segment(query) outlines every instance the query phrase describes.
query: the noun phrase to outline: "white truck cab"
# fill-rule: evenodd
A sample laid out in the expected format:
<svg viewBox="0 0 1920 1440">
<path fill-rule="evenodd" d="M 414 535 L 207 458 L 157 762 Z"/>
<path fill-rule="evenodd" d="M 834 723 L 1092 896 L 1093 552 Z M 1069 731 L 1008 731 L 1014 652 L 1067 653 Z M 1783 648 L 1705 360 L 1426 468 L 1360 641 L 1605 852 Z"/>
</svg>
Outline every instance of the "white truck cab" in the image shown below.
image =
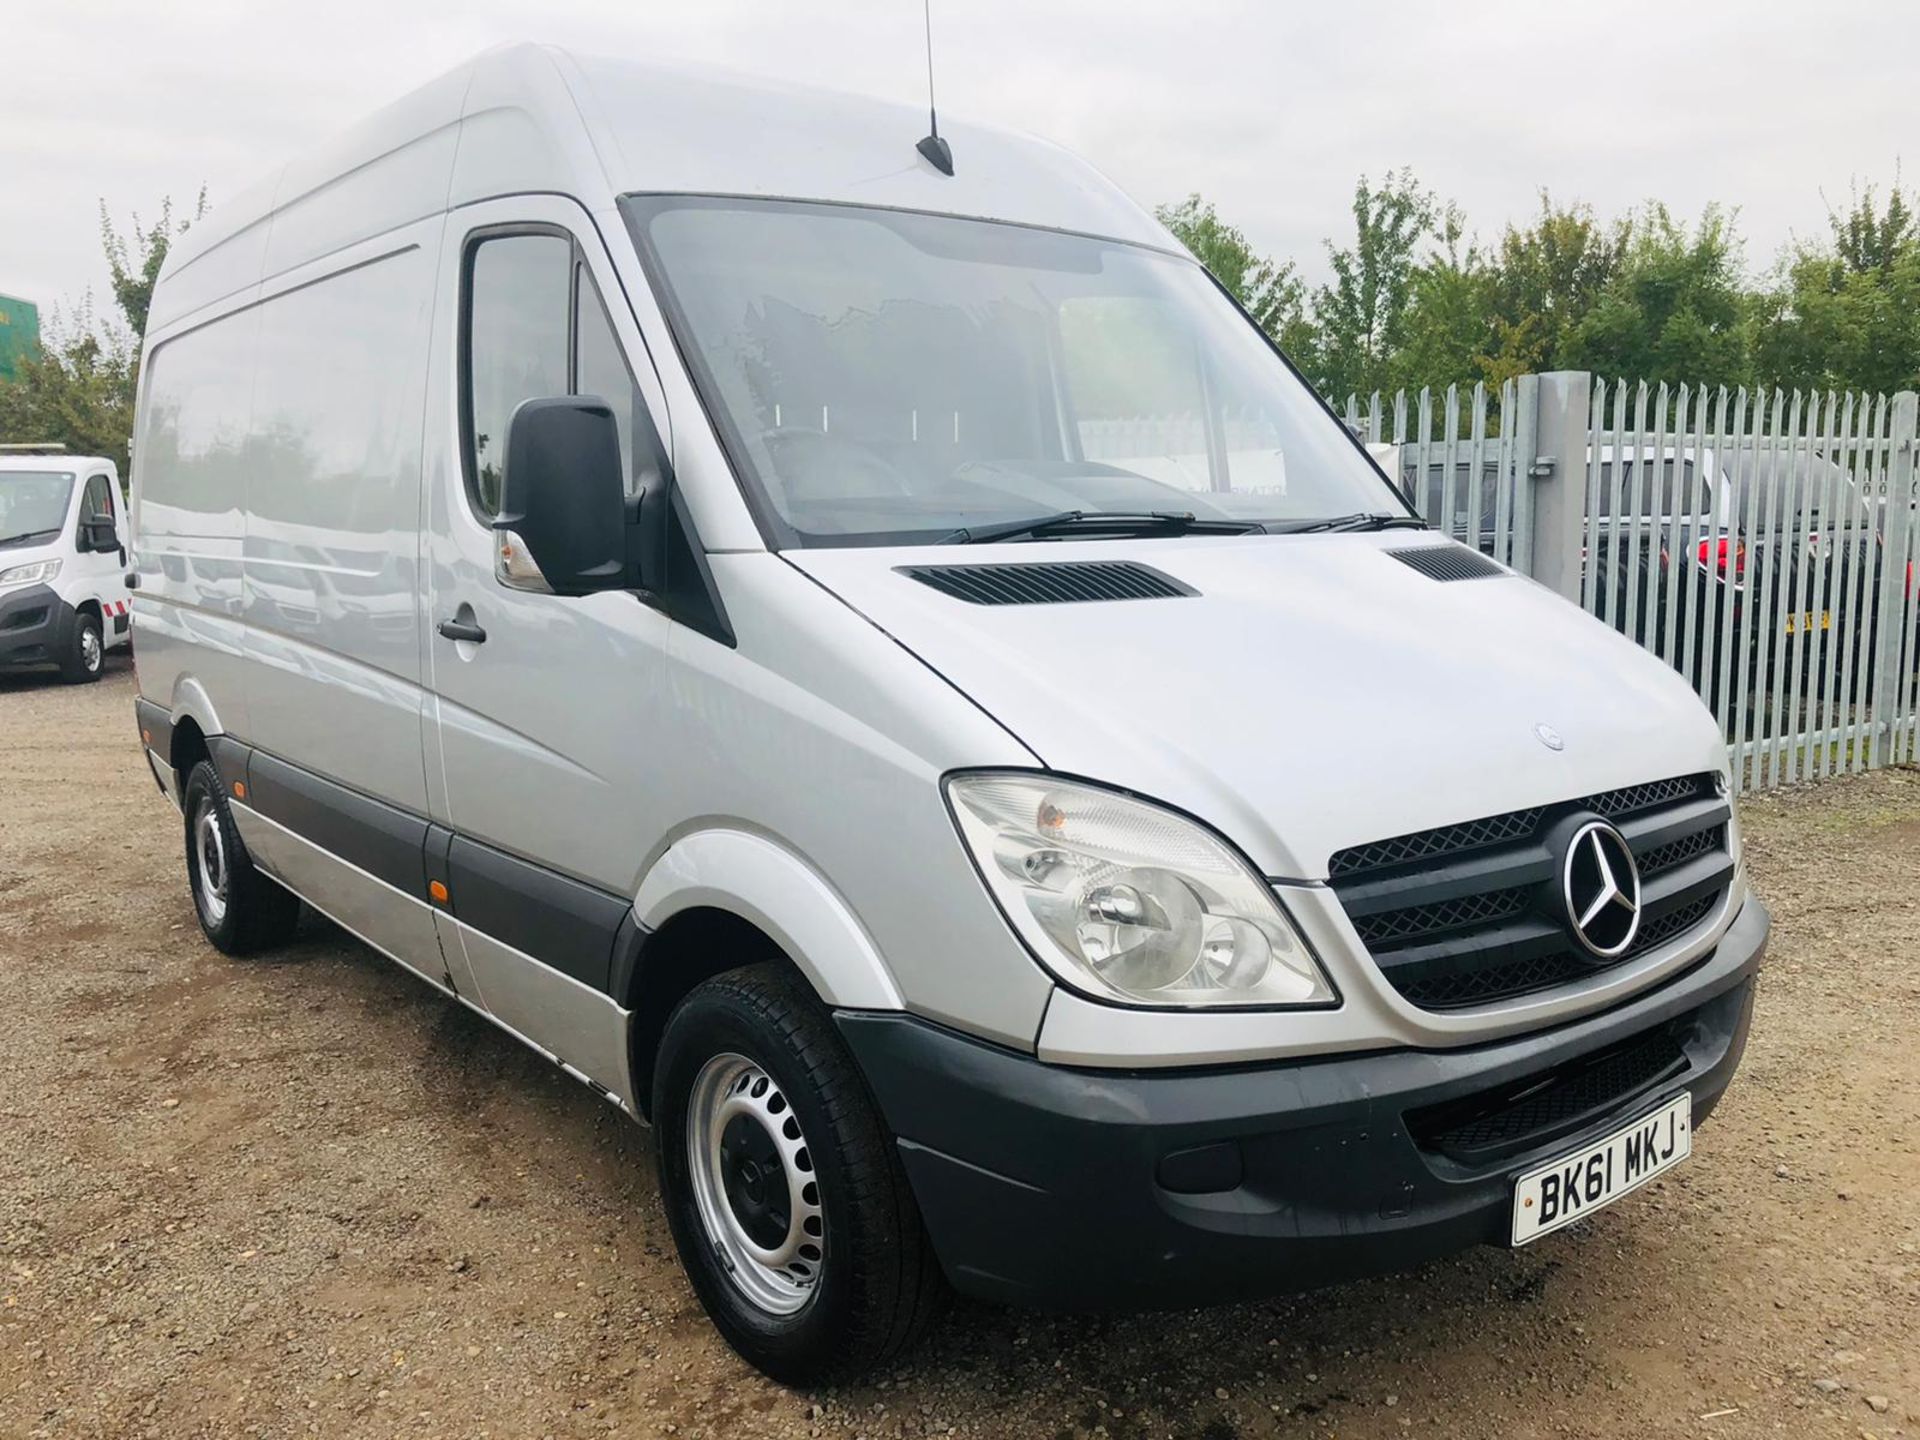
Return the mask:
<svg viewBox="0 0 1920 1440">
<path fill-rule="evenodd" d="M 111 459 L 66 455 L 59 447 L 0 446 L 0 670 L 53 667 L 70 683 L 90 682 L 101 677 L 106 651 L 131 644 L 127 533 L 117 469 Z"/>
<path fill-rule="evenodd" d="M 158 785 L 182 807 L 190 893 L 208 939 L 236 955 L 284 941 L 303 901 L 654 1127 L 663 1210 L 693 1284 L 726 1339 L 769 1374 L 801 1384 L 882 1364 L 914 1338 L 944 1289 L 1048 1308 L 1153 1308 L 1275 1293 L 1481 1244 L 1530 1244 L 1680 1162 L 1740 1061 L 1768 919 L 1746 885 L 1721 733 L 1686 682 L 1628 639 L 1415 517 L 1346 429 L 1165 228 L 1093 169 L 1048 143 L 953 119 L 922 141 L 924 111 L 735 77 L 520 46 L 487 53 L 277 172 L 176 241 L 153 294 L 133 469 L 141 734 Z"/>
</svg>

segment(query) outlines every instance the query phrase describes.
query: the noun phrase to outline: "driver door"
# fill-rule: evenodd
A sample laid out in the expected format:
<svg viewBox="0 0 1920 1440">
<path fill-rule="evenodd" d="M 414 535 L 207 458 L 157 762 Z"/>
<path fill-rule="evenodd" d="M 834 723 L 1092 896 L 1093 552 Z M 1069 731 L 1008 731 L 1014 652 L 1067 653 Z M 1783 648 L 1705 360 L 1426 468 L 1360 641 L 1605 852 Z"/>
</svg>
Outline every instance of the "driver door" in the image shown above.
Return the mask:
<svg viewBox="0 0 1920 1440">
<path fill-rule="evenodd" d="M 108 647 L 125 640 L 130 631 L 130 603 L 124 580 L 127 566 L 126 534 L 118 488 L 111 474 L 97 473 L 86 480 L 76 518 L 73 565 L 84 583 L 72 593 L 87 594 L 99 599 L 103 620 L 102 643 Z M 89 537 L 101 523 L 112 528 L 113 545 L 103 548 L 92 548 Z"/>
<path fill-rule="evenodd" d="M 494 516 L 509 417 L 524 400 L 571 394 L 598 395 L 616 411 L 632 489 L 634 436 L 665 412 L 618 279 L 584 210 L 559 197 L 520 197 L 455 211 L 443 259 L 430 428 L 438 436 L 426 500 L 427 569 L 422 632 L 429 678 L 428 778 L 450 896 L 440 915 L 443 943 L 462 948 L 477 1002 L 527 1039 L 594 1076 L 616 1073 L 605 1011 L 612 937 L 630 909 L 639 871 L 664 829 L 656 775 L 677 761 L 665 749 L 669 620 L 629 591 L 565 597 L 506 588 L 495 578 Z"/>
</svg>

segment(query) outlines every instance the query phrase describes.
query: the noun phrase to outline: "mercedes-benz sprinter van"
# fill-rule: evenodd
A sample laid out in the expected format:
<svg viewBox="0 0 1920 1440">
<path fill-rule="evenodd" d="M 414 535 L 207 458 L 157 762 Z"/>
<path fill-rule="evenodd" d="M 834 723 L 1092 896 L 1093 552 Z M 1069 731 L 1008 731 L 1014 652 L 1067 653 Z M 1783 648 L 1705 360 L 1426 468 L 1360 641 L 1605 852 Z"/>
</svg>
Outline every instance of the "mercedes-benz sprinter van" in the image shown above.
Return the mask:
<svg viewBox="0 0 1920 1440">
<path fill-rule="evenodd" d="M 190 893 L 210 941 L 234 954 L 282 941 L 303 901 L 654 1127 L 663 1209 L 693 1284 L 725 1337 L 768 1374 L 799 1383 L 874 1366 L 912 1340 L 946 1287 L 1043 1308 L 1169 1307 L 1293 1290 L 1470 1246 L 1532 1243 L 1683 1160 L 1741 1056 L 1768 919 L 1746 888 L 1722 736 L 1682 679 L 1579 609 L 1419 523 L 1350 434 L 1172 236 L 1098 173 L 1048 143 L 952 121 L 931 145 L 906 107 L 525 47 L 497 51 L 424 88 L 200 222 L 172 248 L 153 300 L 134 462 L 140 728 L 157 782 L 182 807 Z"/>
<path fill-rule="evenodd" d="M 117 468 L 109 458 L 67 455 L 60 446 L 0 446 L 0 672 L 52 668 L 69 684 L 99 680 L 108 651 L 131 645 L 131 605 L 127 586 L 127 535 Z"/>
</svg>

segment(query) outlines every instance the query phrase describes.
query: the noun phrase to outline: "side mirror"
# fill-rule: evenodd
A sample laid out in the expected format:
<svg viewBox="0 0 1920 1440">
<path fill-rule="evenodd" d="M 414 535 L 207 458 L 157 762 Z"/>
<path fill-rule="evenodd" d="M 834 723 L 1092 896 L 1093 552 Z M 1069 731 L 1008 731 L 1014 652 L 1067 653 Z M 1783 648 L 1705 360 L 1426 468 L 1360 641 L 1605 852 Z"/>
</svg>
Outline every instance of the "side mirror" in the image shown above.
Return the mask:
<svg viewBox="0 0 1920 1440">
<path fill-rule="evenodd" d="M 80 534 L 82 546 L 86 551 L 100 553 L 118 551 L 119 544 L 112 519 L 91 519 L 82 523 Z"/>
<path fill-rule="evenodd" d="M 618 424 L 608 404 L 594 397 L 572 396 L 524 400 L 510 419 L 505 447 L 500 506 L 493 527 L 496 533 L 496 577 L 508 587 L 571 596 L 635 586 L 638 580 L 629 561 L 628 513 Z"/>
</svg>

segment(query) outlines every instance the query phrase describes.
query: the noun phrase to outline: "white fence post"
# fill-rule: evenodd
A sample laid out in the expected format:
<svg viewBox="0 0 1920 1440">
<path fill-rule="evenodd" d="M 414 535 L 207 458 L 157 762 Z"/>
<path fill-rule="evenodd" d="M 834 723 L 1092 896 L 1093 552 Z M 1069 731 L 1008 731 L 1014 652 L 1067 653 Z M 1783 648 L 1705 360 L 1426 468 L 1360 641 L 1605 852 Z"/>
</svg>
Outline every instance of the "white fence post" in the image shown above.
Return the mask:
<svg viewBox="0 0 1920 1440">
<path fill-rule="evenodd" d="M 1530 488 L 1532 503 L 1531 577 L 1578 605 L 1582 599 L 1582 570 L 1587 521 L 1588 448 L 1590 441 L 1592 376 L 1587 372 L 1561 371 L 1539 375 L 1532 453 L 1515 456 L 1520 483 Z"/>
<path fill-rule="evenodd" d="M 1920 439 L 1920 395 L 1907 390 L 1892 397 L 1885 476 L 1884 507 L 1881 534 L 1879 593 L 1871 612 L 1874 616 L 1874 676 L 1872 722 L 1868 735 L 1868 767 L 1895 762 L 1909 751 L 1902 728 L 1902 713 L 1909 673 L 1915 662 L 1909 589 L 1914 544 L 1916 487 L 1920 482 Z"/>
</svg>

